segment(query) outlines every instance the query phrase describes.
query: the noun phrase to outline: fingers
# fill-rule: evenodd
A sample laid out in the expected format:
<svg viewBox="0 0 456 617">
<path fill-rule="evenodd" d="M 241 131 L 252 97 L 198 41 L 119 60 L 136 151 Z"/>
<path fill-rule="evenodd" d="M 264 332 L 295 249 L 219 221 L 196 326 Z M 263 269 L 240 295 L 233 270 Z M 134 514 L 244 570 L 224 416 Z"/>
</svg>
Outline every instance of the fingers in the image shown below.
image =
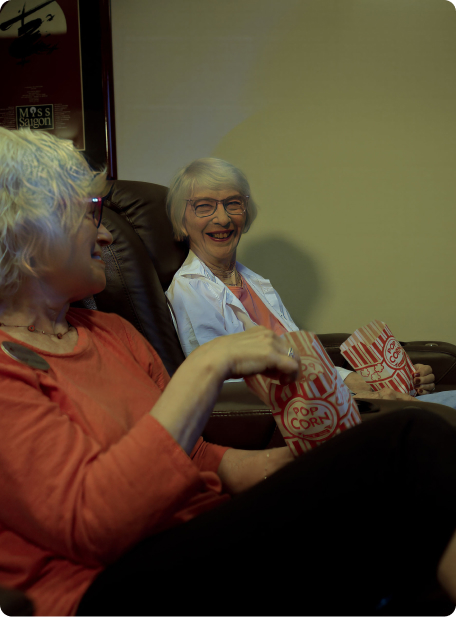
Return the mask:
<svg viewBox="0 0 456 617">
<path fill-rule="evenodd" d="M 396 393 L 396 399 L 400 400 L 413 401 L 416 399 L 412 396 L 408 394 L 397 392 Z"/>
<path fill-rule="evenodd" d="M 415 367 L 416 372 L 413 374 L 415 387 L 419 395 L 431 393 L 435 390 L 435 377 L 432 371 L 432 367 L 428 365 L 417 364 Z"/>
<path fill-rule="evenodd" d="M 432 393 L 435 389 L 435 377 L 431 372 L 431 374 L 426 376 L 426 377 L 415 380 L 415 387 L 417 391 L 418 395 L 420 395 Z"/>
<path fill-rule="evenodd" d="M 419 395 L 428 394 L 434 392 L 435 390 L 435 384 L 433 381 L 432 383 L 420 385 L 417 389 L 418 396 Z"/>
<path fill-rule="evenodd" d="M 300 371 L 301 365 L 299 359 L 292 357 L 289 353 L 289 347 L 284 340 L 276 335 L 275 336 L 272 347 L 272 351 L 266 361 L 268 365 L 266 369 L 261 373 L 271 378 L 279 380 L 284 385 L 296 381 L 300 376 Z"/>
<path fill-rule="evenodd" d="M 260 373 L 271 378 L 281 380 L 285 383 L 290 383 L 298 378 L 300 364 L 298 360 L 288 355 L 289 347 L 284 340 L 268 329 L 256 326 L 243 333 L 221 337 L 214 341 L 214 350 L 224 357 L 228 363 L 231 377 L 243 377 Z"/>
<path fill-rule="evenodd" d="M 416 372 L 419 376 L 425 376 L 432 373 L 432 367 L 429 365 L 418 364 L 414 365 Z"/>
<path fill-rule="evenodd" d="M 413 396 L 400 392 L 398 392 L 389 388 L 385 388 L 380 391 L 381 396 L 379 397 L 391 400 L 398 400 L 413 401 L 415 400 Z"/>
<path fill-rule="evenodd" d="M 415 401 L 414 397 L 408 394 L 402 393 L 389 388 L 385 388 L 379 391 L 380 397 L 381 398 L 392 400 L 396 400 Z"/>
</svg>

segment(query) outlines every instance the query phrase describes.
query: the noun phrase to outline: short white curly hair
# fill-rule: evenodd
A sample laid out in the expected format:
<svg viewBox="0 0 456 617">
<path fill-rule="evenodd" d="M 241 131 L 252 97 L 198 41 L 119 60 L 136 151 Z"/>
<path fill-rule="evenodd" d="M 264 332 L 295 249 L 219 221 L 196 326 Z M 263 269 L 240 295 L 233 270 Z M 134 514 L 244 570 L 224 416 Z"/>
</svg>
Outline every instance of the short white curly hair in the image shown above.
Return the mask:
<svg viewBox="0 0 456 617">
<path fill-rule="evenodd" d="M 77 231 L 87 210 L 86 198 L 101 195 L 106 185 L 106 172 L 95 172 L 70 141 L 57 138 L 44 131 L 34 131 L 28 128 L 12 131 L 0 127 L 0 297 L 13 296 L 20 288 L 24 280 L 31 277 L 39 277 L 49 266 L 52 249 L 64 243 L 66 239 Z"/>
<path fill-rule="evenodd" d="M 257 205 L 251 196 L 250 185 L 244 173 L 239 169 L 227 161 L 210 157 L 195 160 L 177 172 L 171 182 L 167 198 L 166 210 L 173 227 L 174 237 L 178 240 L 184 240 L 187 236 L 184 223 L 187 200 L 192 198 L 195 191 L 201 189 L 220 190 L 233 189 L 243 195 L 249 195 L 249 199 L 246 214 L 246 219 L 243 233 L 247 232 L 257 215 Z"/>
</svg>

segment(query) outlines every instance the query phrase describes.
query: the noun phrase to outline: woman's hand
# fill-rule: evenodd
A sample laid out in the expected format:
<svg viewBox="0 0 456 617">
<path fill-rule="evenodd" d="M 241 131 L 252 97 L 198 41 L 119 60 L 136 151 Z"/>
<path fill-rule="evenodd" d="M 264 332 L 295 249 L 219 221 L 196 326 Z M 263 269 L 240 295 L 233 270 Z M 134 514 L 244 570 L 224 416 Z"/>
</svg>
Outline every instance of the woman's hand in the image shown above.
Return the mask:
<svg viewBox="0 0 456 617">
<path fill-rule="evenodd" d="M 202 362 L 204 356 L 210 357 L 214 366 L 219 366 L 223 374 L 223 379 L 244 377 L 260 373 L 270 378 L 279 380 L 283 385 L 297 380 L 299 376 L 300 364 L 296 359 L 288 356 L 289 347 L 284 339 L 265 327 L 257 326 L 241 333 L 219 337 L 203 345 L 193 352 L 190 357 L 200 357 Z"/>
<path fill-rule="evenodd" d="M 432 393 L 435 389 L 435 377 L 432 371 L 432 367 L 428 365 L 416 364 L 414 367 L 416 372 L 413 374 L 414 380 L 415 389 L 417 390 L 418 395 L 422 395 Z"/>
<path fill-rule="evenodd" d="M 382 388 L 381 390 L 373 392 L 374 391 L 362 391 L 353 396 L 353 398 L 358 399 L 376 399 L 397 400 L 415 401 L 413 396 L 404 393 L 398 392 L 392 389 L 388 388 Z"/>
<path fill-rule="evenodd" d="M 278 379 L 285 384 L 294 381 L 298 378 L 300 363 L 287 355 L 288 349 L 286 342 L 265 327 L 254 327 L 243 333 L 219 337 L 201 346 L 191 353 L 176 371 L 162 395 L 150 413 L 173 437 L 189 455 L 211 413 L 224 380 L 233 377 L 242 377 L 259 373 Z"/>
</svg>

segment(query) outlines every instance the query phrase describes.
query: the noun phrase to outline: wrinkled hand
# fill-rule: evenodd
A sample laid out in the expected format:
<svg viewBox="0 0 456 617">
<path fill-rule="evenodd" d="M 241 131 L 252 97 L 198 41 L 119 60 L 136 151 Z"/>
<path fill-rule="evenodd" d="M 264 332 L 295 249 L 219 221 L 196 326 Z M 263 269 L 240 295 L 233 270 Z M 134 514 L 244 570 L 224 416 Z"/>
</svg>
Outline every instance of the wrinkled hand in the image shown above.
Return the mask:
<svg viewBox="0 0 456 617">
<path fill-rule="evenodd" d="M 392 389 L 388 388 L 382 388 L 381 390 L 373 392 L 367 391 L 362 391 L 353 396 L 353 398 L 358 399 L 367 399 L 365 398 L 374 399 L 399 400 L 415 401 L 415 399 L 410 395 L 398 392 Z"/>
<path fill-rule="evenodd" d="M 287 355 L 289 347 L 285 341 L 269 329 L 261 326 L 255 326 L 241 333 L 219 337 L 203 345 L 193 352 L 191 356 L 197 352 L 210 354 L 213 362 L 222 364 L 225 379 L 244 377 L 260 373 L 270 378 L 279 380 L 283 384 L 287 384 L 297 380 L 299 376 L 300 364 L 297 360 Z"/>
<path fill-rule="evenodd" d="M 414 380 L 414 385 L 418 395 L 429 394 L 435 390 L 435 377 L 432 371 L 432 367 L 428 365 L 416 364 L 414 367 L 416 372 L 413 374 Z"/>
</svg>

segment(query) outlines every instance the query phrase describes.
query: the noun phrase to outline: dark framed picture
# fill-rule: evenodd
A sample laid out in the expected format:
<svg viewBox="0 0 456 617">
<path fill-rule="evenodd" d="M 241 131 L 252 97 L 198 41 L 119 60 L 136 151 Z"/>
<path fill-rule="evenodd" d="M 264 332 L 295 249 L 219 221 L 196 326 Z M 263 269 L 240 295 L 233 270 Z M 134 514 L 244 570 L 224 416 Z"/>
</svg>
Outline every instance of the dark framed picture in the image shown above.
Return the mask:
<svg viewBox="0 0 456 617">
<path fill-rule="evenodd" d="M 107 167 L 109 178 L 117 178 L 116 155 L 110 10 L 110 0 L 9 0 L 0 11 L 0 60 L 2 67 L 3 86 L 0 95 L 0 125 L 10 129 L 28 127 L 34 130 L 44 130 L 66 139 L 70 139 L 95 168 Z"/>
<path fill-rule="evenodd" d="M 86 156 L 93 165 L 106 165 L 109 179 L 117 179 L 117 173 L 113 73 L 111 27 L 111 11 L 110 0 L 79 0 L 81 39 L 81 56 L 85 122 Z"/>
</svg>

